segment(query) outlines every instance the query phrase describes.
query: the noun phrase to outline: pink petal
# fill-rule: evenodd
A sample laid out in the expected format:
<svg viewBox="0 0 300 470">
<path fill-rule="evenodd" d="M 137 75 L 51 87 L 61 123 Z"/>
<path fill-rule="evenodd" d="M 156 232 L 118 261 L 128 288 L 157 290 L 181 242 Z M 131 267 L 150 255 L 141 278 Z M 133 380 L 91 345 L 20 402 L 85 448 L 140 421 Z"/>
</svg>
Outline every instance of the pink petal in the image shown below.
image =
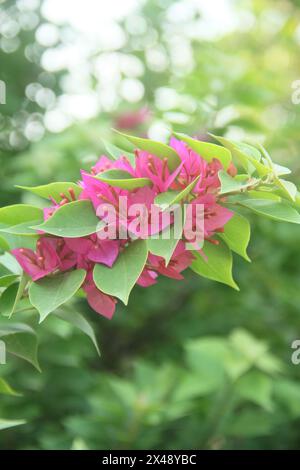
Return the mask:
<svg viewBox="0 0 300 470">
<path fill-rule="evenodd" d="M 92 244 L 92 245 L 87 254 L 88 259 L 97 263 L 103 263 L 111 268 L 116 259 L 118 255 L 119 251 L 119 245 L 117 241 L 113 240 L 99 240 L 98 243 Z"/>
<path fill-rule="evenodd" d="M 111 297 L 103 293 L 96 288 L 96 286 L 89 285 L 88 287 L 84 287 L 84 289 L 87 294 L 87 300 L 89 304 L 93 310 L 109 319 L 111 319 L 115 311 L 116 304 L 115 300 Z"/>
<path fill-rule="evenodd" d="M 156 279 L 158 276 L 158 274 L 153 271 L 146 269 L 144 269 L 144 270 L 137 281 L 137 284 L 143 287 L 148 287 L 152 285 L 156 284 L 157 280 Z"/>
<path fill-rule="evenodd" d="M 40 279 L 46 275 L 44 271 L 39 267 L 37 266 L 36 261 L 36 255 L 32 250 L 23 248 L 20 249 L 15 249 L 11 251 L 11 252 L 14 256 L 24 271 L 34 280 Z"/>
<path fill-rule="evenodd" d="M 89 239 L 85 238 L 64 238 L 66 245 L 73 251 L 78 254 L 85 254 L 90 250 L 92 246 L 92 242 Z"/>
</svg>

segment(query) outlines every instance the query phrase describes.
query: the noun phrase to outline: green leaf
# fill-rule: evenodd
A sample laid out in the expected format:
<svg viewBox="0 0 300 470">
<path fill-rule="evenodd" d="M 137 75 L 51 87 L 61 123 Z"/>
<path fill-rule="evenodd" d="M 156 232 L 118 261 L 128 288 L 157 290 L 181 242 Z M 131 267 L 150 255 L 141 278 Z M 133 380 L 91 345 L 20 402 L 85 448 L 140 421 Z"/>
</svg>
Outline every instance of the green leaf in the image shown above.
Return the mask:
<svg viewBox="0 0 300 470">
<path fill-rule="evenodd" d="M 84 318 L 85 317 L 78 312 L 64 309 L 65 310 L 57 310 L 54 314 L 63 320 L 73 325 L 80 330 L 90 338 L 96 349 L 100 357 L 101 356 L 95 333 L 89 322 Z"/>
<path fill-rule="evenodd" d="M 43 198 L 49 199 L 52 198 L 58 202 L 62 199 L 61 194 L 64 193 L 68 198 L 69 194 L 69 189 L 72 189 L 74 192 L 76 197 L 78 197 L 82 191 L 82 188 L 78 185 L 72 182 L 55 182 L 48 184 L 34 187 L 22 186 L 16 186 L 17 188 L 25 190 Z"/>
<path fill-rule="evenodd" d="M 81 200 L 66 204 L 61 207 L 47 220 L 43 224 L 33 227 L 36 230 L 41 230 L 48 233 L 62 237 L 76 238 L 86 236 L 96 232 L 105 225 L 103 224 L 96 215 L 92 203 L 88 200 Z"/>
<path fill-rule="evenodd" d="M 191 378 L 180 384 L 175 396 L 179 398 L 189 393 L 198 396 L 203 396 L 216 391 L 224 384 L 225 372 L 222 360 L 226 351 L 226 346 L 222 340 L 208 337 L 203 339 L 190 341 L 185 348 L 186 352 L 186 361 L 192 373 L 189 374 Z M 193 390 L 193 383 L 191 379 L 192 377 L 195 384 L 198 384 L 198 389 Z"/>
<path fill-rule="evenodd" d="M 299 381 L 294 381 L 286 379 L 280 379 L 278 378 L 274 385 L 274 394 L 276 399 L 284 409 L 285 413 L 286 411 L 289 417 L 290 416 L 294 418 L 299 418 L 300 414 L 300 407 L 299 403 L 300 389 Z"/>
<path fill-rule="evenodd" d="M 235 391 L 239 397 L 240 397 L 244 400 L 248 400 L 264 408 L 268 411 L 272 411 L 273 405 L 271 397 L 272 391 L 272 382 L 270 378 L 265 374 L 256 370 L 252 370 L 254 371 L 249 371 L 245 376 L 240 377 L 235 386 Z"/>
<path fill-rule="evenodd" d="M 291 173 L 291 170 L 288 168 L 284 166 L 278 165 L 280 164 L 273 163 L 274 171 L 274 172 L 276 175 L 277 176 L 281 176 L 286 175 Z"/>
<path fill-rule="evenodd" d="M 159 256 L 165 259 L 166 266 L 167 266 L 174 252 L 179 241 L 179 239 L 174 238 L 174 228 L 172 227 L 170 231 L 171 235 L 169 239 L 162 239 L 164 238 L 156 239 L 148 239 L 148 243 L 149 251 L 153 254 L 157 256 Z"/>
<path fill-rule="evenodd" d="M 19 286 L 20 285 L 15 283 L 11 285 L 5 290 L 1 296 L 0 301 L 0 312 L 1 314 L 9 317 L 14 307 L 16 298 L 18 292 Z"/>
<path fill-rule="evenodd" d="M 0 288 L 7 287 L 14 283 L 18 280 L 19 276 L 15 274 L 10 274 L 12 275 L 7 275 L 0 277 Z"/>
<path fill-rule="evenodd" d="M 94 281 L 99 290 L 105 293 L 116 297 L 123 301 L 126 306 L 131 291 L 144 268 L 147 259 L 148 251 L 146 240 L 137 240 L 130 243 L 118 257 L 112 268 L 110 268 L 101 264 L 97 264 L 94 269 Z"/>
<path fill-rule="evenodd" d="M 263 199 L 249 198 L 248 199 L 246 195 L 245 199 L 240 199 L 239 204 L 259 214 L 275 220 L 279 220 L 288 222 L 293 223 L 300 224 L 300 214 L 292 207 L 287 203 L 283 201 L 279 201 L 270 199 Z"/>
<path fill-rule="evenodd" d="M 136 178 L 126 171 L 117 169 L 111 169 L 98 174 L 94 178 L 107 183 L 112 186 L 130 190 L 146 186 L 151 186 L 152 184 L 151 180 L 147 178 Z"/>
<path fill-rule="evenodd" d="M 262 188 L 259 189 L 261 190 L 251 190 L 251 191 L 241 195 L 233 196 L 236 197 L 236 201 L 242 201 L 246 198 L 251 199 L 257 199 L 261 200 L 262 199 L 270 201 L 281 202 L 282 198 L 278 195 L 274 193 L 274 190 L 270 191 L 262 190 Z M 230 200 L 232 196 L 231 196 L 227 199 Z"/>
<path fill-rule="evenodd" d="M 185 210 L 181 217 L 181 222 L 180 226 L 177 226 L 176 233 L 174 225 L 167 227 L 161 232 L 158 234 L 159 238 L 152 238 L 152 237 L 148 239 L 148 245 L 149 251 L 153 254 L 161 257 L 165 259 L 166 266 L 167 266 L 176 248 L 179 241 L 182 237 L 182 233 L 185 222 L 186 216 Z M 166 236 L 166 238 L 162 237 Z"/>
<path fill-rule="evenodd" d="M 0 264 L 4 266 L 7 269 L 14 274 L 20 274 L 22 273 L 22 269 L 21 267 L 13 255 L 7 252 L 6 253 L 0 256 Z"/>
<path fill-rule="evenodd" d="M 13 396 L 20 396 L 20 394 L 13 389 L 4 379 L 0 377 L 0 394 L 3 394 Z"/>
<path fill-rule="evenodd" d="M 248 176 L 246 179 L 239 180 L 232 177 L 226 172 L 224 170 L 220 170 L 218 174 L 221 185 L 221 187 L 219 193 L 221 195 L 226 194 L 232 192 L 239 192 L 243 190 L 252 185 L 256 181 L 253 179 L 249 180 Z"/>
<path fill-rule="evenodd" d="M 27 422 L 24 420 L 8 420 L 0 419 L 0 431 L 3 430 L 13 427 L 25 424 Z"/>
<path fill-rule="evenodd" d="M 0 250 L 3 251 L 8 251 L 10 248 L 9 244 L 6 239 L 2 236 L 0 236 Z"/>
<path fill-rule="evenodd" d="M 174 149 L 169 146 L 165 144 L 148 139 L 127 135 L 121 132 L 115 131 L 120 135 L 124 137 L 139 149 L 147 151 L 151 154 L 156 156 L 161 159 L 168 158 L 168 166 L 170 170 L 174 170 L 178 167 L 181 162 L 181 160 L 179 156 Z"/>
<path fill-rule="evenodd" d="M 43 220 L 43 210 L 34 206 L 23 204 L 18 204 L 16 205 L 8 206 L 0 209 L 0 231 L 6 232 L 19 235 L 35 235 L 35 231 L 30 227 L 34 224 L 40 224 Z"/>
<path fill-rule="evenodd" d="M 261 371 L 270 375 L 274 375 L 283 371 L 283 365 L 278 359 L 268 352 L 268 345 L 264 342 L 255 338 L 247 330 L 239 329 L 235 329 L 231 334 L 229 338 L 230 343 L 234 351 L 235 351 L 243 357 L 245 361 L 244 368 L 244 373 L 254 367 L 254 366 Z"/>
<path fill-rule="evenodd" d="M 5 343 L 7 352 L 8 352 L 29 362 L 40 371 L 40 369 L 37 358 L 37 339 L 35 331 L 32 328 L 25 324 L 19 323 L 13 323 L 12 321 L 6 322 L 0 321 L 0 337 Z"/>
<path fill-rule="evenodd" d="M 134 168 L 135 164 L 135 155 L 124 150 L 102 139 L 102 140 L 107 151 L 113 158 L 114 160 L 118 160 L 120 157 L 125 156 L 129 161 Z"/>
<path fill-rule="evenodd" d="M 86 274 L 84 270 L 81 269 L 70 272 L 68 272 L 51 277 L 45 278 L 31 284 L 29 290 L 29 297 L 32 304 L 40 313 L 40 323 L 53 311 L 73 297 L 84 281 Z"/>
<path fill-rule="evenodd" d="M 200 176 L 199 176 L 194 179 L 185 189 L 179 192 L 180 191 L 169 191 L 162 193 L 155 197 L 155 205 L 159 206 L 164 211 L 166 210 L 175 204 L 179 203 L 180 201 L 184 199 L 189 195 L 196 185 L 199 180 Z"/>
<path fill-rule="evenodd" d="M 24 248 L 28 248 L 34 250 L 36 245 L 36 241 L 38 240 L 39 236 L 37 233 L 35 237 L 33 234 L 29 236 L 28 235 L 19 235 L 8 233 L 2 233 L 0 237 L 0 241 L 1 240 L 5 241 L 6 246 L 5 251 L 15 249 L 20 247 Z"/>
<path fill-rule="evenodd" d="M 239 413 L 231 414 L 228 418 L 223 427 L 223 435 L 237 437 L 235 438 L 245 440 L 254 438 L 256 439 L 261 436 L 265 436 L 272 435 L 274 424 L 274 418 L 272 414 L 264 410 L 258 409 L 259 410 L 246 408 L 239 410 Z"/>
<path fill-rule="evenodd" d="M 196 258 L 191 265 L 191 269 L 198 274 L 209 279 L 217 281 L 228 285 L 239 291 L 239 289 L 232 277 L 232 254 L 228 247 L 222 242 L 218 245 L 216 245 L 206 242 L 203 249 L 204 255 L 206 256 L 207 260 L 202 257 L 199 253 L 193 252 Z"/>
<path fill-rule="evenodd" d="M 25 289 L 28 282 L 28 279 L 27 275 L 23 272 L 19 283 L 14 302 L 11 309 L 9 313 L 9 317 L 11 317 L 15 311 L 19 301 L 21 299 Z"/>
<path fill-rule="evenodd" d="M 232 159 L 230 151 L 228 149 L 221 146 L 210 143 L 197 140 L 190 137 L 184 134 L 180 133 L 174 133 L 175 137 L 187 143 L 189 146 L 191 148 L 203 158 L 210 163 L 214 158 L 221 162 L 225 170 L 228 168 Z"/>
<path fill-rule="evenodd" d="M 247 172 L 247 173 L 252 174 L 255 169 L 260 176 L 264 176 L 272 172 L 272 170 L 269 166 L 265 166 L 264 164 L 260 162 L 261 156 L 260 152 L 254 147 L 247 144 L 234 141 L 223 137 L 209 134 L 222 144 L 225 148 L 229 149 L 234 157 L 236 157 Z"/>
<path fill-rule="evenodd" d="M 25 236 L 31 236 L 35 237 L 36 236 L 36 232 L 33 228 L 32 230 L 32 225 L 34 225 L 42 223 L 44 219 L 40 217 L 40 219 L 33 220 L 19 224 L 15 226 L 4 228 L 0 228 L 0 232 L 4 232 L 9 234 Z"/>
<path fill-rule="evenodd" d="M 285 196 L 289 197 L 287 198 L 294 202 L 296 200 L 297 192 L 297 188 L 295 184 L 289 181 L 279 178 L 275 178 L 275 181 L 282 191 L 284 196 Z"/>
<path fill-rule="evenodd" d="M 224 232 L 218 234 L 220 238 L 222 238 L 230 249 L 241 256 L 247 261 L 251 261 L 247 253 L 247 248 L 250 238 L 251 231 L 250 229 L 250 225 L 247 219 L 239 214 L 235 213 L 233 217 L 228 221 L 224 227 Z"/>
</svg>

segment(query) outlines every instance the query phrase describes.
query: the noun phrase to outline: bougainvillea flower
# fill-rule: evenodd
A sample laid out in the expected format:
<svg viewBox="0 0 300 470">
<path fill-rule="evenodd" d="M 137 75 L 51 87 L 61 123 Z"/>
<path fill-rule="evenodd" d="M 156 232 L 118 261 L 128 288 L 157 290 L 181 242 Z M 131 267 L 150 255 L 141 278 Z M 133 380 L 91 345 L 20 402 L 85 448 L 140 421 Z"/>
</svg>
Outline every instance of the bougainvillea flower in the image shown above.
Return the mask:
<svg viewBox="0 0 300 470">
<path fill-rule="evenodd" d="M 52 243 L 48 238 L 42 238 L 37 241 L 36 252 L 30 249 L 24 248 L 16 249 L 12 250 L 12 253 L 15 257 L 25 272 L 35 281 L 44 277 L 52 273 L 59 268 L 60 264 L 60 260 Z"/>
<path fill-rule="evenodd" d="M 135 149 L 135 166 L 124 155 L 113 161 L 103 154 L 90 171 L 81 171 L 81 180 L 78 184 L 82 190 L 78 197 L 78 201 L 89 200 L 91 204 L 76 204 L 77 207 L 85 207 L 94 221 L 94 213 L 102 223 L 95 229 L 95 233 L 83 230 L 86 236 L 71 238 L 59 236 L 47 236 L 42 231 L 35 251 L 23 248 L 12 251 L 26 273 L 35 281 L 49 275 L 81 269 L 87 272 L 82 287 L 86 294 L 89 305 L 98 313 L 108 318 L 112 318 L 117 302 L 116 298 L 103 292 L 97 287 L 102 281 L 96 278 L 98 270 L 93 270 L 98 263 L 111 268 L 112 276 L 115 263 L 127 247 L 137 239 L 146 239 L 161 232 L 170 225 L 174 228 L 170 233 L 174 233 L 177 216 L 176 210 L 164 211 L 158 203 L 157 197 L 161 196 L 159 202 L 165 201 L 171 206 L 174 199 L 179 201 L 180 207 L 186 204 L 184 231 L 180 225 L 180 239 L 167 265 L 163 257 L 155 255 L 149 250 L 150 244 L 140 243 L 143 265 L 138 267 L 136 283 L 142 287 L 148 287 L 156 283 L 161 275 L 178 280 L 183 279 L 183 271 L 190 266 L 195 258 L 192 250 L 198 251 L 207 260 L 201 249 L 204 240 L 217 244 L 215 234 L 222 231 L 233 215 L 232 211 L 223 206 L 224 196 L 220 196 L 220 186 L 219 171 L 224 169 L 222 164 L 218 159 L 206 160 L 186 143 L 172 138 L 170 144 L 179 157 L 179 163 L 174 170 L 170 170 L 167 157 L 163 158 L 144 150 Z M 49 198 L 52 205 L 44 210 L 44 218 L 47 222 L 59 208 L 76 200 L 74 189 L 70 188 L 66 194 L 55 194 L 55 199 Z M 99 174 L 114 169 L 122 170 L 127 173 L 121 181 L 103 181 L 99 179 Z M 236 167 L 231 163 L 226 172 L 233 177 L 236 173 Z M 199 207 L 201 211 L 201 223 L 198 228 Z M 146 181 L 131 180 L 146 177 Z M 87 220 L 78 213 L 79 220 Z M 110 292 L 106 284 L 103 290 Z M 194 186 L 187 188 L 194 181 Z M 42 228 L 48 227 L 46 222 Z"/>
</svg>

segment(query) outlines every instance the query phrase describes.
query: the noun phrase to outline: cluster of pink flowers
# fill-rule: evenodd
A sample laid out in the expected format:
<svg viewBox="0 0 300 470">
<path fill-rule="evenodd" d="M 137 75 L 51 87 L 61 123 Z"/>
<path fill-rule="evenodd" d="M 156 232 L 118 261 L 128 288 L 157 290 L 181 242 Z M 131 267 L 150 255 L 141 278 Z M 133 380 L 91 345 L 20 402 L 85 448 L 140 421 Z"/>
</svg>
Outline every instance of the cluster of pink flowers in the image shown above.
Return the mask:
<svg viewBox="0 0 300 470">
<path fill-rule="evenodd" d="M 219 204 L 217 195 L 220 185 L 218 173 L 222 168 L 221 162 L 215 159 L 209 163 L 191 149 L 185 143 L 172 138 L 170 144 L 180 157 L 181 163 L 172 173 L 167 166 L 168 158 L 162 159 L 141 150 L 135 150 L 135 169 L 124 155 L 115 162 L 105 156 L 101 157 L 90 173 L 82 171 L 80 184 L 83 189 L 78 199 L 91 200 L 96 213 L 99 206 L 108 203 L 117 207 L 120 196 L 126 196 L 128 205 L 141 202 L 150 208 L 158 194 L 171 190 L 181 191 L 200 176 L 192 191 L 193 198 L 189 204 L 204 204 L 204 238 L 213 243 L 218 243 L 212 237 L 217 232 L 221 232 L 234 213 Z M 73 269 L 84 269 L 87 273 L 83 286 L 90 306 L 97 312 L 109 318 L 113 316 L 116 304 L 116 299 L 100 291 L 93 282 L 93 267 L 99 262 L 111 268 L 120 254 L 130 240 L 116 239 L 100 240 L 96 233 L 86 237 L 76 238 L 62 238 L 45 234 L 40 235 L 35 252 L 27 248 L 16 249 L 12 252 L 25 272 L 35 281 L 58 272 L 63 272 Z M 180 240 L 167 266 L 163 258 L 149 253 L 145 267 L 136 283 L 144 288 L 156 283 L 160 274 L 178 280 L 183 279 L 182 273 L 192 262 L 194 258 L 192 252 L 186 249 L 184 241 Z M 115 187 L 93 176 L 110 169 L 124 170 L 136 178 L 148 178 L 152 185 L 130 190 Z M 58 208 L 75 200 L 75 193 L 70 189 L 68 195 L 63 194 L 60 202 L 52 200 L 52 205 L 43 212 L 46 221 Z M 227 171 L 233 176 L 237 172 L 232 164 Z"/>
</svg>

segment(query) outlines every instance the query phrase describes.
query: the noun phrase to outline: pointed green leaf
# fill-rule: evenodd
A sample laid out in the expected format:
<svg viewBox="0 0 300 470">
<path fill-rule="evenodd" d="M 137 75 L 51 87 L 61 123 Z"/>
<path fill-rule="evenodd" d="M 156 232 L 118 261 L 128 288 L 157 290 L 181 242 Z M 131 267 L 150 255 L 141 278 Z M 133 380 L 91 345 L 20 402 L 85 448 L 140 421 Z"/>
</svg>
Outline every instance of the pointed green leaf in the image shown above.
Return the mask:
<svg viewBox="0 0 300 470">
<path fill-rule="evenodd" d="M 228 285 L 239 291 L 239 289 L 232 277 L 232 254 L 229 248 L 223 243 L 216 245 L 206 242 L 203 249 L 204 254 L 207 259 L 205 259 L 197 252 L 193 252 L 196 258 L 191 265 L 191 269 L 198 274 L 209 279 L 217 281 Z"/>
<path fill-rule="evenodd" d="M 173 233 L 172 234 L 171 232 L 171 237 L 168 239 L 158 238 L 160 239 L 149 239 L 148 242 L 149 251 L 153 254 L 157 256 L 159 256 L 165 259 L 166 266 L 167 266 L 174 252 L 179 241 L 179 239 L 174 238 Z M 173 232 L 174 228 L 172 226 L 171 231 Z"/>
<path fill-rule="evenodd" d="M 14 274 L 22 274 L 22 269 L 21 267 L 13 255 L 8 252 L 4 253 L 6 254 L 0 255 L 0 264 L 4 266 L 7 270 Z"/>
<path fill-rule="evenodd" d="M 245 199 L 262 199 L 270 201 L 280 202 L 283 200 L 282 199 L 279 195 L 275 194 L 273 190 L 272 191 L 268 191 L 262 190 L 261 188 L 258 190 L 252 190 L 244 194 L 236 196 L 238 201 L 240 200 L 242 201 Z"/>
<path fill-rule="evenodd" d="M 38 219 L 43 215 L 43 210 L 37 207 L 31 205 L 23 204 L 17 204 L 15 205 L 7 206 L 0 209 L 0 223 L 8 226 L 12 226 L 28 221 Z"/>
<path fill-rule="evenodd" d="M 77 312 L 72 309 L 72 311 L 70 310 L 63 309 L 55 311 L 55 315 L 63 320 L 73 325 L 80 330 L 90 338 L 96 349 L 100 357 L 100 352 L 98 344 L 95 333 L 92 327 L 88 321 L 87 321 L 83 315 Z"/>
<path fill-rule="evenodd" d="M 300 224 L 300 214 L 292 207 L 287 203 L 283 201 L 279 201 L 270 199 L 263 199 L 249 198 L 245 197 L 245 199 L 240 199 L 239 204 L 257 213 L 265 216 L 272 219 L 284 221 L 292 223 Z"/>
<path fill-rule="evenodd" d="M 295 201 L 296 200 L 297 192 L 298 191 L 296 185 L 293 183 L 280 178 L 275 178 L 275 180 L 277 184 L 281 189 L 283 191 L 283 195 L 289 197 L 287 198 L 293 201 Z"/>
<path fill-rule="evenodd" d="M 35 231 L 30 227 L 34 224 L 40 224 L 43 220 L 43 210 L 34 206 L 23 204 L 18 204 L 16 205 L 8 206 L 0 209 L 0 231 L 20 235 L 28 235 L 35 234 Z"/>
<path fill-rule="evenodd" d="M 8 420 L 0 419 L 0 431 L 3 430 L 13 427 L 25 424 L 27 422 L 24 420 Z"/>
<path fill-rule="evenodd" d="M 152 186 L 152 181 L 147 178 L 136 178 L 126 171 L 117 169 L 111 169 L 98 174 L 94 178 L 107 183 L 112 186 L 130 190 L 146 186 Z"/>
<path fill-rule="evenodd" d="M 186 198 L 192 191 L 196 185 L 199 180 L 200 176 L 199 176 L 194 179 L 184 190 L 180 191 L 169 191 L 162 193 L 155 197 L 155 205 L 159 206 L 164 211 L 176 204 L 177 204 L 182 200 Z"/>
<path fill-rule="evenodd" d="M 20 323 L 15 323 L 11 321 L 5 322 L 4 323 L 1 319 L 0 324 L 0 337 L 5 343 L 7 353 L 8 352 L 27 361 L 39 370 L 40 370 L 37 358 L 37 339 L 35 331 L 27 325 Z"/>
<path fill-rule="evenodd" d="M 139 149 L 147 151 L 151 154 L 156 156 L 161 159 L 168 158 L 168 166 L 170 170 L 175 170 L 181 162 L 181 160 L 179 156 L 174 149 L 169 146 L 165 144 L 148 139 L 127 135 L 121 132 L 115 131 L 120 135 L 124 137 Z"/>
<path fill-rule="evenodd" d="M 13 389 L 4 379 L 0 377 L 0 394 L 3 394 L 13 396 L 20 396 L 20 394 Z"/>
<path fill-rule="evenodd" d="M 15 311 L 18 304 L 18 303 L 22 297 L 25 289 L 27 285 L 28 281 L 28 279 L 27 275 L 23 272 L 21 276 L 20 280 L 16 294 L 14 302 L 11 309 L 9 313 L 9 317 L 11 317 Z"/>
<path fill-rule="evenodd" d="M 222 144 L 225 148 L 229 149 L 234 157 L 236 157 L 241 164 L 247 172 L 247 173 L 252 174 L 255 169 L 260 176 L 264 176 L 272 172 L 272 170 L 269 166 L 265 166 L 264 164 L 260 162 L 261 156 L 260 152 L 254 147 L 247 144 L 234 141 L 223 137 L 209 134 Z"/>
<path fill-rule="evenodd" d="M 3 228 L 0 228 L 0 232 L 4 232 L 8 234 L 18 235 L 25 236 L 31 236 L 35 237 L 36 236 L 36 232 L 32 227 L 33 225 L 37 225 L 43 223 L 44 218 L 39 218 L 41 219 L 31 220 L 15 226 Z"/>
<path fill-rule="evenodd" d="M 241 376 L 237 382 L 235 386 L 235 391 L 239 397 L 240 397 L 244 400 L 248 400 L 264 408 L 268 411 L 272 411 L 273 405 L 271 397 L 272 393 L 272 379 L 265 374 L 261 372 L 256 370 L 252 370 L 245 375 Z"/>
<path fill-rule="evenodd" d="M 12 284 L 16 282 L 19 278 L 19 276 L 15 274 L 7 275 L 0 277 L 0 288 L 7 287 L 8 287 Z"/>
<path fill-rule="evenodd" d="M 2 252 L 5 251 L 9 251 L 10 247 L 9 244 L 6 239 L 2 236 L 0 236 L 0 249 Z"/>
<path fill-rule="evenodd" d="M 89 235 L 98 231 L 104 226 L 104 223 L 99 220 L 95 213 L 92 203 L 88 200 L 81 200 L 66 204 L 59 208 L 50 218 L 40 225 L 33 227 L 36 230 L 41 230 L 47 233 L 63 237 L 75 238 Z"/>
<path fill-rule="evenodd" d="M 161 257 L 165 259 L 166 266 L 168 265 L 171 258 L 176 248 L 179 241 L 182 237 L 182 233 L 185 222 L 186 216 L 185 210 L 181 216 L 181 222 L 180 227 L 176 225 L 176 233 L 175 230 L 174 224 L 169 227 L 166 227 L 163 231 L 158 234 L 159 238 L 152 237 L 148 239 L 148 245 L 149 251 L 153 254 Z"/>
<path fill-rule="evenodd" d="M 69 191 L 71 188 L 74 192 L 76 197 L 78 197 L 82 191 L 82 187 L 72 182 L 55 182 L 48 184 L 34 187 L 22 186 L 17 185 L 16 187 L 20 189 L 28 191 L 34 194 L 43 198 L 48 199 L 53 198 L 58 202 L 62 199 L 61 194 L 63 193 L 68 197 L 70 197 Z"/>
<path fill-rule="evenodd" d="M 175 137 L 185 142 L 198 154 L 207 161 L 210 162 L 215 158 L 221 162 L 225 170 L 229 167 L 231 160 L 232 160 L 231 153 L 228 149 L 218 145 L 207 142 L 200 141 L 192 138 L 184 134 L 180 133 L 174 133 Z"/>
<path fill-rule="evenodd" d="M 36 245 L 36 241 L 38 240 L 39 236 L 37 233 L 35 236 L 32 233 L 30 236 L 26 235 L 20 235 L 2 232 L 0 238 L 0 240 L 4 240 L 6 245 L 6 247 L 3 251 L 7 251 L 21 247 L 24 248 L 28 248 L 34 250 Z"/>
<path fill-rule="evenodd" d="M 29 290 L 29 297 L 32 304 L 40 313 L 40 323 L 52 312 L 54 311 L 63 304 L 72 298 L 81 286 L 85 278 L 86 274 L 85 270 L 80 269 L 74 271 L 68 272 L 51 277 L 45 278 L 31 284 Z"/>
<path fill-rule="evenodd" d="M 14 307 L 15 301 L 17 294 L 19 286 L 19 284 L 15 283 L 7 287 L 7 288 L 3 293 L 1 296 L 0 301 L 0 312 L 2 315 L 9 316 Z"/>
<path fill-rule="evenodd" d="M 28 280 L 27 276 L 23 273 L 20 278 L 20 282 L 16 283 L 15 281 L 20 277 L 16 275 L 10 275 L 3 277 L 5 278 L 0 278 L 0 287 L 1 285 L 1 279 L 5 285 L 6 282 L 8 285 L 7 289 L 3 293 L 0 299 L 0 313 L 7 316 L 11 317 L 13 313 L 14 313 L 18 303 L 22 296 L 25 288 L 27 284 Z"/>
<path fill-rule="evenodd" d="M 273 162 L 274 169 L 274 173 L 275 171 L 276 176 L 281 176 L 286 175 L 291 173 L 291 170 L 288 168 L 278 164 L 274 163 Z"/>
<path fill-rule="evenodd" d="M 130 243 L 118 257 L 112 268 L 110 268 L 101 264 L 97 264 L 94 269 L 94 281 L 99 290 L 105 293 L 116 297 L 123 301 L 127 305 L 129 296 L 131 291 L 144 268 L 147 259 L 148 251 L 146 240 L 137 240 Z"/>
<path fill-rule="evenodd" d="M 220 238 L 222 238 L 230 249 L 244 258 L 245 260 L 250 261 L 247 252 L 247 248 L 250 238 L 250 225 L 247 219 L 239 214 L 235 213 L 233 217 L 228 221 L 224 227 L 224 232 L 218 234 Z"/>
<path fill-rule="evenodd" d="M 110 156 L 112 156 L 114 160 L 118 160 L 120 157 L 125 156 L 129 161 L 134 168 L 135 164 L 135 155 L 132 153 L 125 151 L 122 149 L 116 146 L 115 145 L 105 141 L 102 139 L 103 142 L 106 149 Z"/>
<path fill-rule="evenodd" d="M 219 193 L 221 195 L 226 194 L 232 192 L 238 192 L 243 190 L 252 185 L 256 181 L 252 179 L 250 181 L 248 176 L 244 179 L 236 179 L 232 177 L 226 172 L 224 170 L 220 170 L 218 174 L 221 185 L 221 187 Z"/>
</svg>

